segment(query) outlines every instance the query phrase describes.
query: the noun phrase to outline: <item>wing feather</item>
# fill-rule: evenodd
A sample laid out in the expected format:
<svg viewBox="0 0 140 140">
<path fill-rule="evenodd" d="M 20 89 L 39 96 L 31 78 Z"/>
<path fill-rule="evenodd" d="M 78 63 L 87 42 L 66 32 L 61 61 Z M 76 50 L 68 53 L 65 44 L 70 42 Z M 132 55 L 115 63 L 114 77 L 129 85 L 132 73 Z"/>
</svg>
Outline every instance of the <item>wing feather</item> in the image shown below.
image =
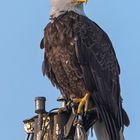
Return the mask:
<svg viewBox="0 0 140 140">
<path fill-rule="evenodd" d="M 122 107 L 120 106 L 121 102 L 120 98 L 119 81 L 119 77 L 120 69 L 116 56 L 115 52 L 113 48 L 110 40 L 106 33 L 96 24 L 87 18 L 81 16 L 75 24 L 73 29 L 76 40 L 75 46 L 76 54 L 79 63 L 83 71 L 84 79 L 86 87 L 92 94 L 91 95 L 96 105 L 102 120 L 104 121 L 107 131 L 111 140 L 119 140 L 119 132 L 121 128 L 123 125 L 121 111 Z"/>
</svg>

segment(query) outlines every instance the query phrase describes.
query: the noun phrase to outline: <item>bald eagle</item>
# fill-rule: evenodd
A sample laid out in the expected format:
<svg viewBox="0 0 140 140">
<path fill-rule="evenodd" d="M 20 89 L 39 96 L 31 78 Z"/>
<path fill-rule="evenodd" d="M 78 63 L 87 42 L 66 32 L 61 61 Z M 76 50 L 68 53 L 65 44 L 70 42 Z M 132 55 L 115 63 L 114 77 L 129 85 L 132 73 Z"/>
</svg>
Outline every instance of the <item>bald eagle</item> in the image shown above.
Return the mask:
<svg viewBox="0 0 140 140">
<path fill-rule="evenodd" d="M 120 87 L 119 80 L 120 68 L 117 60 L 116 55 L 111 42 L 107 34 L 94 22 L 87 17 L 83 9 L 83 3 L 87 2 L 87 0 L 51 0 L 52 5 L 51 16 L 51 21 L 47 25 L 44 30 L 44 36 L 41 42 L 41 48 L 45 49 L 44 55 L 43 68 L 43 74 L 48 76 L 54 86 L 56 86 L 61 92 L 63 96 L 66 100 L 72 99 L 73 102 L 78 103 L 77 113 L 81 113 L 83 109 L 86 113 L 88 106 L 94 106 L 99 114 L 99 119 L 94 126 L 95 130 L 98 140 L 122 140 L 124 139 L 122 131 L 123 131 L 124 125 L 129 126 L 129 121 L 128 117 L 122 106 L 122 99 L 120 93 Z"/>
</svg>

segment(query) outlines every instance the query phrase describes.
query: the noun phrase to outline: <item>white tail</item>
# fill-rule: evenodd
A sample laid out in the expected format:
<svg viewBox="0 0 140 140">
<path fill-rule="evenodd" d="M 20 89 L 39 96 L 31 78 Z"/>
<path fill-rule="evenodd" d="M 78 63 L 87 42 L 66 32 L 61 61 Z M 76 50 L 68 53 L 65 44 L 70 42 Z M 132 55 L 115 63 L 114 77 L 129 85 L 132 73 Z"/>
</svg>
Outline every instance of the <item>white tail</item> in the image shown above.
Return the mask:
<svg viewBox="0 0 140 140">
<path fill-rule="evenodd" d="M 105 126 L 106 125 L 102 122 L 97 121 L 94 125 L 94 127 L 93 125 L 96 136 L 97 140 L 110 140 L 106 129 Z M 124 132 L 120 131 L 120 140 L 125 140 L 124 135 L 123 137 L 123 133 Z"/>
</svg>

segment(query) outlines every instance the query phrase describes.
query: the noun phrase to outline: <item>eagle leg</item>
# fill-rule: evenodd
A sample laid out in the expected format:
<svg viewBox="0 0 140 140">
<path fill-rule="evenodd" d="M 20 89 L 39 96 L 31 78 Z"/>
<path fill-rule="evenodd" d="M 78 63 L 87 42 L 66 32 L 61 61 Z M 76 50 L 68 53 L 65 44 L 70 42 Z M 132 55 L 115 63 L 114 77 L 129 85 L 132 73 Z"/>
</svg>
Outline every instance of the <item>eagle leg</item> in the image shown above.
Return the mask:
<svg viewBox="0 0 140 140">
<path fill-rule="evenodd" d="M 87 112 L 88 108 L 89 100 L 89 93 L 86 93 L 84 97 L 82 98 L 76 98 L 72 99 L 73 103 L 79 103 L 77 111 L 78 114 L 82 113 L 83 109 L 84 106 L 84 112 Z"/>
</svg>

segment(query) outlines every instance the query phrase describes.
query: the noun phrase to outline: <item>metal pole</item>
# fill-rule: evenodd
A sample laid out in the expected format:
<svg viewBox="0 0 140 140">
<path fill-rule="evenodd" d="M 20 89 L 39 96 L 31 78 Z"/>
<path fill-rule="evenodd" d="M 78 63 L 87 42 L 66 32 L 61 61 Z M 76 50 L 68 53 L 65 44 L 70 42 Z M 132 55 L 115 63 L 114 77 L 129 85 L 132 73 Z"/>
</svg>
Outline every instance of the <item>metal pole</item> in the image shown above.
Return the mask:
<svg viewBox="0 0 140 140">
<path fill-rule="evenodd" d="M 45 104 L 46 98 L 44 97 L 36 97 L 35 100 L 35 113 L 39 114 L 38 115 L 37 123 L 36 126 L 36 130 L 38 130 L 34 132 L 36 133 L 35 136 L 35 140 L 41 140 L 42 139 L 43 131 L 42 124 L 43 126 L 43 115 L 46 111 L 45 110 Z"/>
</svg>

